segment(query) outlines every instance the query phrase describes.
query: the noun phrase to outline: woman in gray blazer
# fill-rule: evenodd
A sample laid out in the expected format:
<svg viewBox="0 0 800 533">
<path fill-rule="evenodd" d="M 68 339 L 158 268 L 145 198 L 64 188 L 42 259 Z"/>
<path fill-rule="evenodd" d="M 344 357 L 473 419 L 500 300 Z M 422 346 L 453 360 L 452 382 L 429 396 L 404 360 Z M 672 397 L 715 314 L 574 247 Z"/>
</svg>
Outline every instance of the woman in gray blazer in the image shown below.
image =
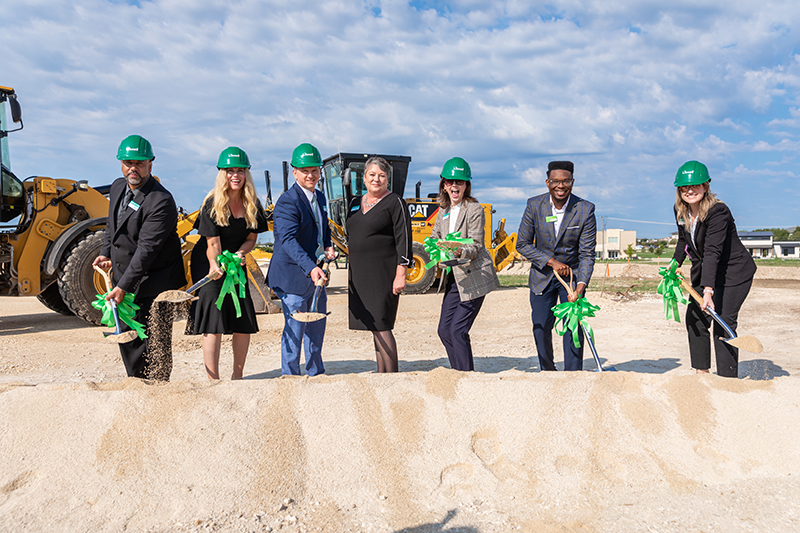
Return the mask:
<svg viewBox="0 0 800 533">
<path fill-rule="evenodd" d="M 460 232 L 460 238 L 471 238 L 475 243 L 462 245 L 454 251 L 455 257 L 470 260 L 465 264 L 454 266 L 446 276 L 445 289 L 438 329 L 438 333 L 446 349 L 451 366 L 455 370 L 470 371 L 474 370 L 469 331 L 482 306 L 486 294 L 498 287 L 499 283 L 492 259 L 485 247 L 485 220 L 484 209 L 471 194 L 471 168 L 463 158 L 455 157 L 445 162 L 440 178 L 438 202 L 440 207 L 431 235 L 435 239 L 442 239 L 448 234 Z"/>
</svg>

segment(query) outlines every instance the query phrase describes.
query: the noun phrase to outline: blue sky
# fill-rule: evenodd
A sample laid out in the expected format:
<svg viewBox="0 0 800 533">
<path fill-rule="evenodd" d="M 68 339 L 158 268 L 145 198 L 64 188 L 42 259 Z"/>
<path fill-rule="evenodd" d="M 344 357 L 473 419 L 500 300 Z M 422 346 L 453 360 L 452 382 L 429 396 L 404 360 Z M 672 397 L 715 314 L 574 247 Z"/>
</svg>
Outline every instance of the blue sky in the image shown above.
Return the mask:
<svg viewBox="0 0 800 533">
<path fill-rule="evenodd" d="M 157 157 L 153 168 L 187 211 L 196 208 L 214 180 L 216 159 L 221 149 L 234 144 L 248 151 L 260 193 L 264 194 L 263 169 L 279 178 L 281 165 L 299 142 L 312 141 L 326 157 L 337 150 L 412 155 L 408 192 L 422 179 L 424 192 L 434 192 L 442 162 L 456 155 L 468 159 L 474 172 L 473 193 L 483 202 L 490 202 L 515 232 L 528 197 L 545 192 L 544 173 L 549 160 L 570 159 L 576 164 L 574 193 L 595 203 L 607 226 L 638 230 L 640 236 L 662 236 L 672 231 L 673 176 L 681 163 L 695 158 L 709 165 L 713 189 L 731 208 L 741 229 L 800 225 L 800 159 L 800 4 L 787 1 L 687 1 L 663 2 L 579 0 L 544 3 L 521 1 L 291 1 L 157 0 L 153 1 L 33 0 L 4 3 L 0 29 L 3 54 L 0 84 L 17 89 L 26 128 L 10 137 L 12 170 L 21 178 L 35 174 L 88 180 L 93 186 L 108 183 L 121 174 L 115 155 L 119 140 L 134 132 L 151 140 Z"/>
</svg>

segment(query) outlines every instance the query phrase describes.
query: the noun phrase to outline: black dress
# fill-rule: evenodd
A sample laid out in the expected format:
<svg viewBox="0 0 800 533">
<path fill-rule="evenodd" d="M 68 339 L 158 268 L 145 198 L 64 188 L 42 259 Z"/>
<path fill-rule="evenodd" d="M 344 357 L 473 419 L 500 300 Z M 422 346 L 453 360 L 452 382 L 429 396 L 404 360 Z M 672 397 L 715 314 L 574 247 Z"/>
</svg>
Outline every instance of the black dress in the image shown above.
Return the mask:
<svg viewBox="0 0 800 533">
<path fill-rule="evenodd" d="M 194 326 L 193 333 L 223 334 L 240 333 L 256 333 L 258 329 L 254 307 L 249 291 L 249 285 L 245 291 L 245 299 L 240 299 L 241 315 L 238 319 L 231 295 L 225 297 L 221 310 L 217 309 L 216 302 L 224 281 L 224 276 L 200 288 L 196 294 L 199 298 L 192 307 Z M 216 237 L 220 237 L 222 251 L 236 252 L 246 240 L 250 233 L 260 233 L 267 230 L 267 219 L 261 204 L 257 202 L 257 229 L 248 229 L 244 218 L 231 218 L 228 226 L 217 226 L 211 217 L 210 211 L 212 203 L 210 198 L 204 205 L 195 223 L 194 227 L 202 237 Z M 201 238 L 192 250 L 191 259 L 191 269 L 192 279 L 196 282 L 208 274 L 210 265 L 207 256 L 207 238 Z"/>
<path fill-rule="evenodd" d="M 349 328 L 356 330 L 385 331 L 393 329 L 400 295 L 394 295 L 392 289 L 398 265 L 409 265 L 412 257 L 412 241 L 410 219 L 405 201 L 395 193 L 390 193 L 365 214 L 361 208 L 361 196 L 351 202 L 346 225 L 348 236 L 349 262 Z"/>
</svg>

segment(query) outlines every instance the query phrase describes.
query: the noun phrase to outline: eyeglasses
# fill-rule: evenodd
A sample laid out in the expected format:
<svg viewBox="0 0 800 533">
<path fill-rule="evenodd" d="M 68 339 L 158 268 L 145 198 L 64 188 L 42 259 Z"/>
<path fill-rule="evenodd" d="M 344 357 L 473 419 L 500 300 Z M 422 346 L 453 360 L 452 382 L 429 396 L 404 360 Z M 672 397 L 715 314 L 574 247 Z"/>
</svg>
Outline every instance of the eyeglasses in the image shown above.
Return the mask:
<svg viewBox="0 0 800 533">
<path fill-rule="evenodd" d="M 567 186 L 572 184 L 574 180 L 573 178 L 569 178 L 571 179 L 557 180 L 553 180 L 547 179 L 548 183 L 555 187 L 560 186 Z"/>
<path fill-rule="evenodd" d="M 679 186 L 680 193 L 681 192 L 686 192 L 690 190 L 691 189 L 702 189 L 704 184 L 693 184 L 689 185 Z"/>
<path fill-rule="evenodd" d="M 306 176 L 315 176 L 315 177 L 320 175 L 320 167 L 308 167 L 298 168 L 296 167 L 293 169 Z"/>
<path fill-rule="evenodd" d="M 461 186 L 466 185 L 466 181 L 464 180 L 445 179 L 444 181 L 446 185 L 452 186 L 454 185 Z"/>
</svg>

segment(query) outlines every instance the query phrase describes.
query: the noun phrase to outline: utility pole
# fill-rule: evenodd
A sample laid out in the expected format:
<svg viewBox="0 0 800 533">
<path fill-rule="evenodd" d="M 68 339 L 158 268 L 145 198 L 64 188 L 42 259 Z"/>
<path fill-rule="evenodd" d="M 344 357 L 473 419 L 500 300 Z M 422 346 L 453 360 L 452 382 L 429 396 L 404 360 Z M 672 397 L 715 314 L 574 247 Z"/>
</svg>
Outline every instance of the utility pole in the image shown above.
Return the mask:
<svg viewBox="0 0 800 533">
<path fill-rule="evenodd" d="M 603 235 L 602 240 L 602 259 L 607 259 L 606 250 L 606 233 L 605 220 L 605 216 L 601 216 L 602 226 L 602 231 Z"/>
</svg>

